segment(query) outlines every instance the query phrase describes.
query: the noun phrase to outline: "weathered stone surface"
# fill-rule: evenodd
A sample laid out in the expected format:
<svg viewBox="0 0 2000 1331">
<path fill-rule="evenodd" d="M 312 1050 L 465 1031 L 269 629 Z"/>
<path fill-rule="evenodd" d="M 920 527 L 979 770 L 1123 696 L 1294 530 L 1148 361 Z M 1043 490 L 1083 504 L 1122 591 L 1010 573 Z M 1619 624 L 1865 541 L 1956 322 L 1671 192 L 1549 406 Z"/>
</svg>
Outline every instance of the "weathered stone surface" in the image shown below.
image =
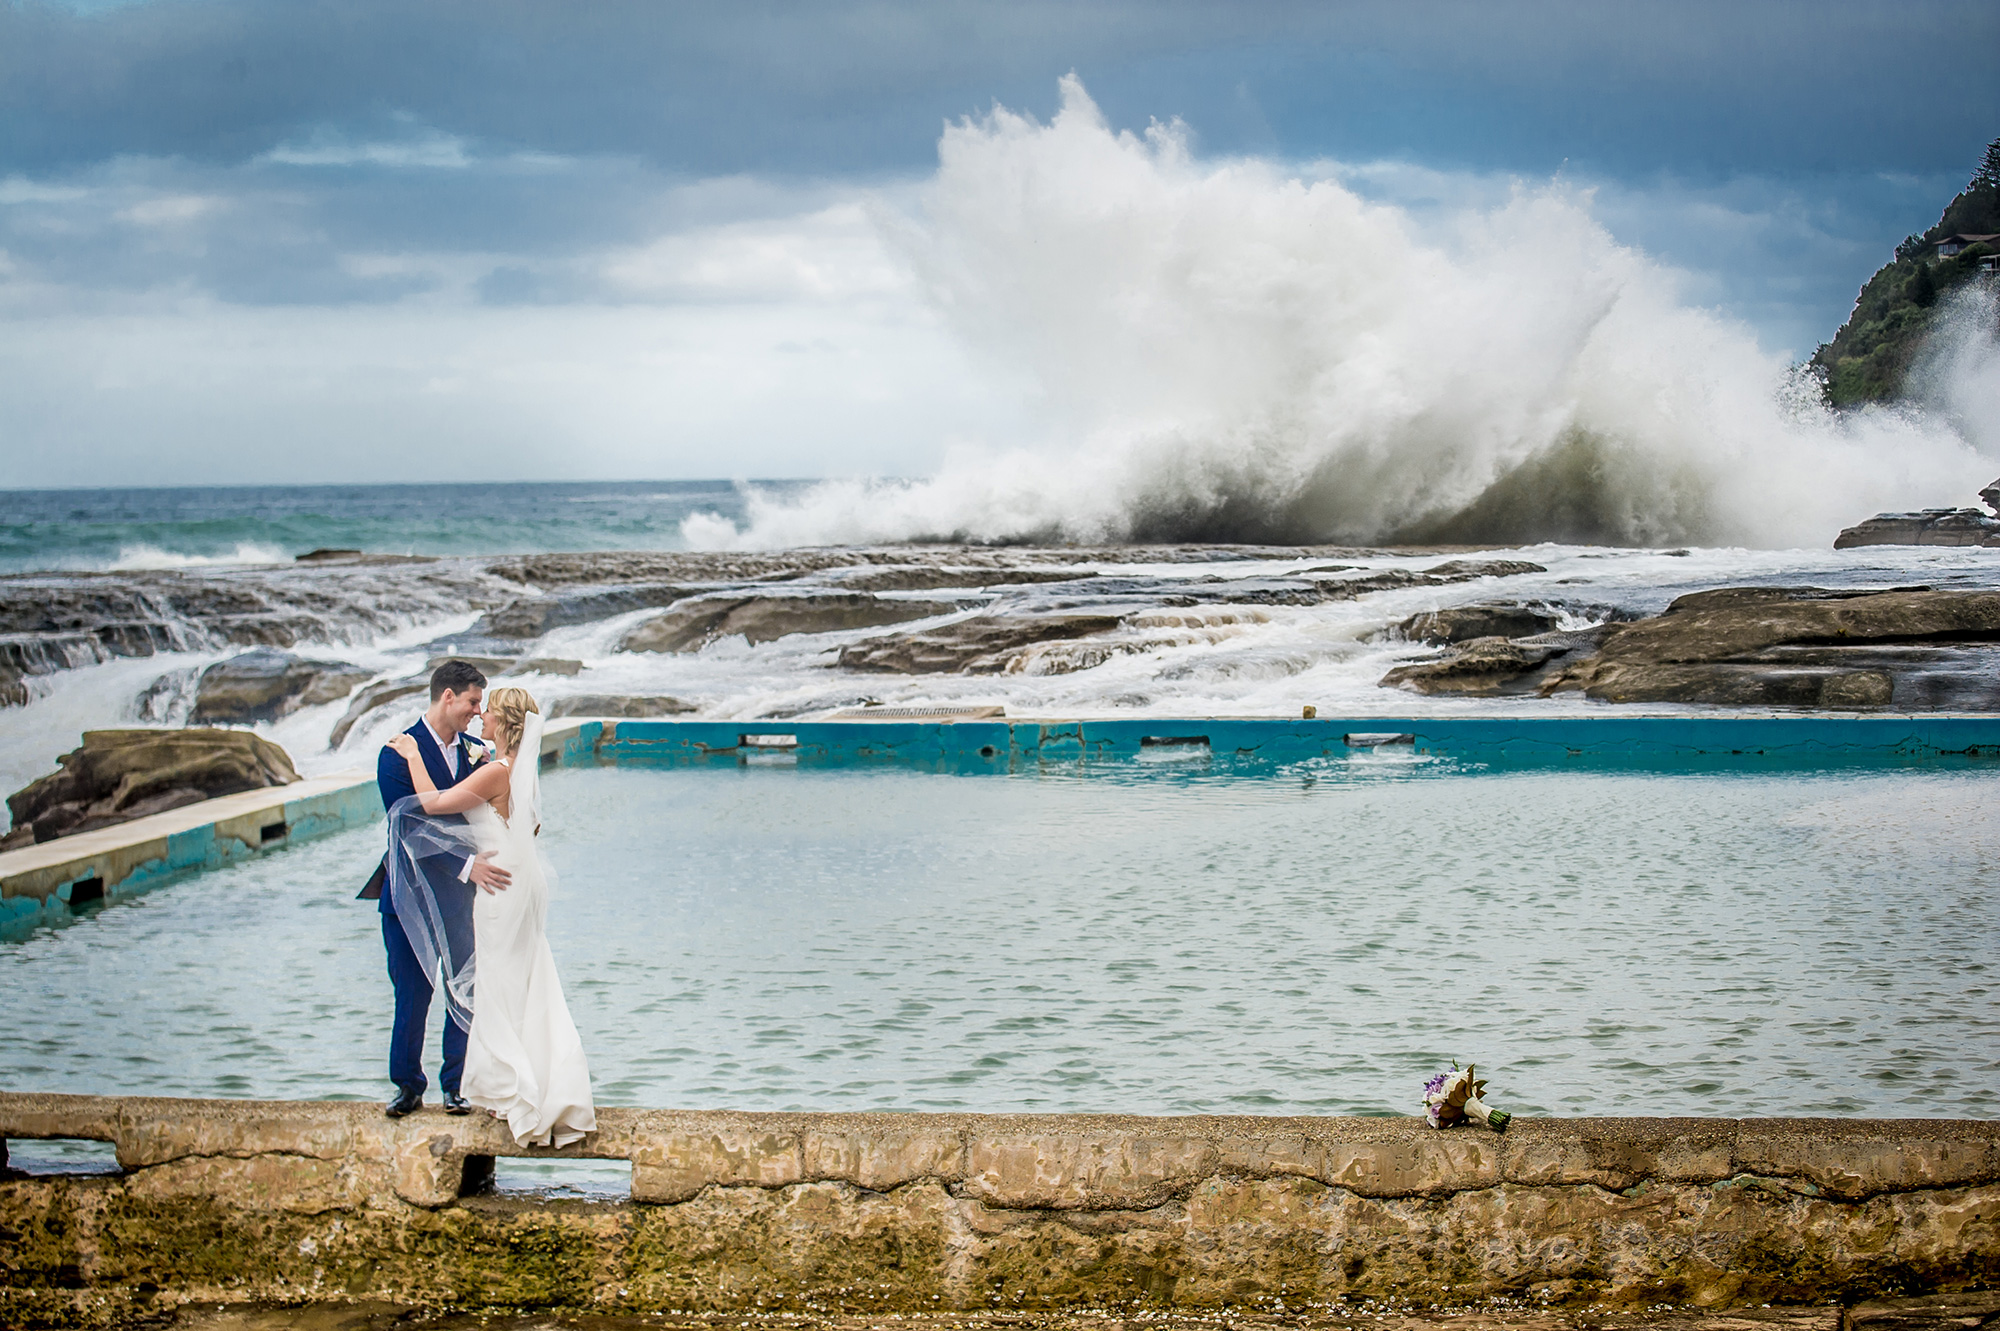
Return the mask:
<svg viewBox="0 0 2000 1331">
<path fill-rule="evenodd" d="M 1063 567 L 1049 568 L 997 568 L 911 564 L 880 567 L 872 566 L 829 575 L 842 589 L 868 592 L 913 591 L 965 588 L 994 588 L 1081 580 L 1097 577 L 1096 572 Z"/>
<path fill-rule="evenodd" d="M 278 719 L 299 708 L 344 699 L 375 672 L 342 662 L 306 659 L 272 648 L 260 648 L 212 665 L 201 673 L 190 720 L 196 724 L 247 724 Z"/>
<path fill-rule="evenodd" d="M 36 843 L 111 825 L 218 796 L 295 782 L 299 778 L 283 748 L 246 731 L 193 729 L 174 731 L 142 730 L 85 732 L 82 746 L 59 758 L 60 771 L 35 782 L 7 798 L 16 832 L 31 828 Z"/>
<path fill-rule="evenodd" d="M 1185 1193 L 1189 1180 L 1206 1177 L 1217 1169 L 1218 1147 L 1206 1137 L 1148 1134 L 1109 1138 L 1101 1134 L 1050 1132 L 1009 1133 L 980 1133 L 967 1144 L 964 1194 L 990 1206 L 1009 1209 L 1106 1210 L 1151 1209 Z"/>
<path fill-rule="evenodd" d="M 1447 561 L 1424 571 L 1425 576 L 1454 581 L 1475 579 L 1485 577 L 1507 577 L 1546 572 L 1546 567 L 1528 561 L 1514 560 L 1468 560 L 1461 559 Z"/>
<path fill-rule="evenodd" d="M 1140 1324 L 1149 1331 L 1222 1331 L 1249 1326 L 1278 1331 L 1431 1331 L 1447 1321 L 1453 1331 L 1844 1331 L 1840 1306 L 1781 1307 L 1707 1311 L 1676 1307 L 1632 1312 L 1497 1303 L 1458 1305 L 1445 1310 L 1378 1304 L 1288 1305 L 1279 1300 L 1229 1312 L 1170 1304 L 1172 1281 L 1157 1271 L 1115 1309 L 1095 1304 L 1023 1308 L 1004 1295 L 985 1310 L 895 1313 L 893 1324 L 900 1331 L 1114 1331 Z M 545 1314 L 433 1313 L 381 1302 L 330 1302 L 299 1305 L 252 1303 L 183 1306 L 174 1313 L 171 1331 L 394 1331 L 415 1323 L 430 1331 L 547 1331 L 554 1324 Z M 1937 1319 L 1882 1322 L 1879 1331 L 1977 1331 L 1968 1311 L 1994 1296 L 1971 1294 L 1926 1300 L 1886 1301 L 1880 1307 L 1906 1302 L 1921 1310 L 1937 1310 Z M 788 1331 L 799 1324 L 800 1312 L 774 1309 L 703 1315 L 698 1324 L 707 1331 Z M 814 1331 L 881 1331 L 879 1314 L 839 1312 L 821 1305 L 807 1310 Z M 567 1314 L 559 1320 L 564 1331 L 633 1331 L 632 1319 L 615 1314 Z"/>
<path fill-rule="evenodd" d="M 526 1306 L 575 1312 L 862 1311 L 1129 1306 L 1332 1305 L 1359 1300 L 1459 1304 L 1497 1298 L 1592 1307 L 1592 1327 L 1625 1326 L 1616 1308 L 1854 1302 L 1853 1331 L 1930 1331 L 1932 1316 L 1977 1326 L 1987 1305 L 1949 1295 L 2000 1278 L 2000 1123 L 1956 1121 L 1517 1119 L 1505 1136 L 1467 1128 L 1439 1134 L 1416 1120 L 692 1113 L 603 1108 L 598 1132 L 564 1151 L 516 1148 L 499 1124 L 426 1112 L 392 1122 L 375 1105 L 147 1100 L 0 1094 L 0 1135 L 112 1136 L 127 1172 L 117 1177 L 0 1178 L 0 1320 L 79 1324 L 90 1308 L 129 1308 L 143 1286 L 158 1310 L 198 1300 L 341 1298 L 477 1311 Z M 494 1154 L 621 1158 L 634 1162 L 632 1203 L 458 1195 Z M 1760 1309 L 1725 1331 L 1757 1331 Z"/>
<path fill-rule="evenodd" d="M 1870 1299 L 1845 1309 L 1839 1331 L 1980 1331 L 2000 1325 L 2000 1290 L 1985 1290 L 1900 1298 Z"/>
<path fill-rule="evenodd" d="M 1764 665 L 1741 663 L 1689 664 L 1604 663 L 1588 669 L 1587 696 L 1603 701 L 1622 703 L 1689 703 L 1743 706 L 1774 706 L 1842 710 L 1884 707 L 1891 702 L 1895 686 L 1889 672 L 1878 670 L 1788 670 Z"/>
<path fill-rule="evenodd" d="M 991 674 L 1005 672 L 1027 647 L 1044 642 L 1085 637 L 1117 628 L 1122 620 L 1117 614 L 981 615 L 930 630 L 876 636 L 841 648 L 839 664 L 849 669 L 910 674 L 941 673 Z"/>
<path fill-rule="evenodd" d="M 1883 655 L 1886 649 L 1926 648 L 1937 654 L 2000 642 L 2000 592 L 1932 590 L 1924 587 L 1854 592 L 1807 588 L 1744 587 L 1700 592 L 1676 599 L 1661 616 L 1606 628 L 1595 657 L 1566 665 L 1541 684 L 1544 692 L 1575 688 L 1606 701 L 1773 705 L 1846 709 L 1887 706 L 1895 701 L 1901 679 L 1919 680 L 1934 668 L 1936 658 Z"/>
<path fill-rule="evenodd" d="M 366 556 L 354 559 L 236 568 L 100 573 L 52 572 L 0 576 L 0 667 L 25 675 L 46 674 L 118 658 L 225 647 L 293 647 L 299 643 L 377 637 L 423 622 L 517 598 L 521 588 L 489 573 L 479 561 Z"/>
<path fill-rule="evenodd" d="M 2000 519 L 1972 508 L 1923 510 L 1918 512 L 1881 514 L 1841 531 L 1834 542 L 1834 549 L 1879 545 L 1943 546 L 2000 546 Z"/>
<path fill-rule="evenodd" d="M 1317 585 L 1325 599 L 1352 599 L 1379 592 L 1425 586 L 1439 586 L 1491 577 L 1507 577 L 1547 571 L 1544 567 L 1527 561 L 1491 560 L 1451 560 L 1420 572 L 1396 569 L 1326 579 Z"/>
<path fill-rule="evenodd" d="M 329 733 L 329 748 L 339 748 L 353 728 L 367 715 L 377 709 L 401 700 L 420 697 L 427 703 L 428 673 L 379 682 L 362 689 L 354 698 L 346 711 Z"/>
<path fill-rule="evenodd" d="M 447 661 L 461 661 L 473 666 L 488 678 L 489 685 L 493 678 L 513 670 L 519 662 L 519 657 L 510 655 L 504 656 L 459 653 L 430 657 L 423 668 L 422 675 L 427 682 L 431 673 Z"/>
<path fill-rule="evenodd" d="M 696 705 L 668 695 L 579 694 L 554 700 L 547 710 L 551 719 L 575 716 L 637 719 L 685 714 L 697 710 Z"/>
<path fill-rule="evenodd" d="M 1419 613 L 1402 620 L 1398 630 L 1409 640 L 1434 644 L 1456 644 L 1489 637 L 1512 638 L 1527 637 L 1555 630 L 1558 617 L 1548 611 L 1515 603 L 1482 603 Z"/>
<path fill-rule="evenodd" d="M 692 594 L 692 589 L 684 585 L 658 582 L 571 590 L 520 599 L 490 612 L 475 627 L 474 632 L 505 639 L 533 639 L 559 627 L 594 622 L 639 610 L 665 607 Z"/>
<path fill-rule="evenodd" d="M 711 1185 L 774 1187 L 800 1182 L 804 1177 L 804 1159 L 798 1132 L 720 1124 L 706 1132 L 672 1131 L 659 1133 L 632 1151 L 632 1194 L 635 1201 L 672 1203 L 689 1200 Z"/>
<path fill-rule="evenodd" d="M 1498 692 L 1501 686 L 1566 652 L 1567 646 L 1559 642 L 1513 642 L 1503 637 L 1481 637 L 1459 644 L 1438 659 L 1396 667 L 1387 672 L 1380 681 L 1381 686 L 1408 688 L 1424 694 L 1460 693 L 1481 694 Z"/>
<path fill-rule="evenodd" d="M 798 633 L 819 633 L 872 627 L 954 613 L 957 603 L 890 599 L 863 592 L 808 591 L 750 596 L 726 594 L 690 598 L 632 629 L 619 644 L 622 651 L 692 652 L 719 638 L 741 634 L 753 645 Z"/>
<path fill-rule="evenodd" d="M 509 673 L 520 674 L 536 674 L 569 677 L 573 677 L 581 673 L 583 665 L 582 660 L 571 658 L 538 657 L 523 660 L 511 667 Z"/>
</svg>

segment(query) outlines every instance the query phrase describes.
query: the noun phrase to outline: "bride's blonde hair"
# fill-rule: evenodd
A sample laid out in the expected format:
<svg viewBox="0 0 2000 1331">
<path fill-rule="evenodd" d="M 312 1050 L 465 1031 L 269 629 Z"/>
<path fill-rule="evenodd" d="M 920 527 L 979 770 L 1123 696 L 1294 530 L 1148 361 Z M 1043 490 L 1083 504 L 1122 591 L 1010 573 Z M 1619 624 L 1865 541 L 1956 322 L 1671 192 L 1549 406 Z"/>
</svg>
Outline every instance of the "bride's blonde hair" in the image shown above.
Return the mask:
<svg viewBox="0 0 2000 1331">
<path fill-rule="evenodd" d="M 485 703 L 495 733 L 485 735 L 503 756 L 512 754 L 518 746 L 523 732 L 525 717 L 528 713 L 540 713 L 535 699 L 527 690 L 516 687 L 500 687 L 486 693 Z"/>
</svg>

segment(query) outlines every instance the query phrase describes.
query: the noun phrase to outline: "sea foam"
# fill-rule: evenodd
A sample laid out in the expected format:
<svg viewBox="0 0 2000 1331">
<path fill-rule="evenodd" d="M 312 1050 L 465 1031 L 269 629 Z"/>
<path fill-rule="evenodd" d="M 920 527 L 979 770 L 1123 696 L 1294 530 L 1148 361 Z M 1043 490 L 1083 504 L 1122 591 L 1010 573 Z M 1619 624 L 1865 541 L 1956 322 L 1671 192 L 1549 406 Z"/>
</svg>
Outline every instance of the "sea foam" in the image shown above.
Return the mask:
<svg viewBox="0 0 2000 1331">
<path fill-rule="evenodd" d="M 776 547 L 920 539 L 1564 542 L 1824 546 L 1841 526 L 1884 508 L 1963 502 L 1992 474 L 2000 441 L 1967 437 L 1968 394 L 1995 408 L 2000 361 L 1990 334 L 1961 333 L 1938 361 L 1948 411 L 1827 411 L 1814 384 L 1730 317 L 1683 303 L 1676 272 L 1617 242 L 1593 216 L 1590 193 L 1558 184 L 1519 187 L 1502 206 L 1420 226 L 1410 214 L 1264 159 L 1200 160 L 1179 122 L 1116 132 L 1072 76 L 1050 123 L 1003 109 L 948 127 L 919 212 L 886 222 L 944 321 L 974 353 L 1032 385 L 1043 427 L 1033 446 L 960 446 L 931 477 L 904 481 L 833 481 L 788 497 L 751 493 L 743 523 L 700 513 L 682 524 L 691 548 Z"/>
</svg>

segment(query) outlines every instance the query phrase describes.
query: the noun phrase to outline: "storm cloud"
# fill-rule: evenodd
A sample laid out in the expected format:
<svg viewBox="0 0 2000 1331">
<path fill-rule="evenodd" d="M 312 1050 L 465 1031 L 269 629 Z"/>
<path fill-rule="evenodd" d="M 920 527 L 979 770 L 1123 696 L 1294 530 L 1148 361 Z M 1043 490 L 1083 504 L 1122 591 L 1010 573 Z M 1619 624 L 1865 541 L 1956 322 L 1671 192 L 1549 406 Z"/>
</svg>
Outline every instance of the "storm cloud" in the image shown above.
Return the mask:
<svg viewBox="0 0 2000 1331">
<path fill-rule="evenodd" d="M 921 471 L 953 442 L 1027 431 L 1032 394 L 950 345 L 890 237 L 935 164 L 941 129 L 998 104 L 1046 118 L 1072 70 L 1117 126 L 1180 119 L 1199 153 L 1267 157 L 1407 209 L 1418 222 L 1553 179 L 1591 191 L 1614 234 L 1687 270 L 1689 295 L 1751 322 L 1769 346 L 1803 354 L 1838 323 L 1858 282 L 1959 183 L 2000 120 L 2000 10 L 1977 4 L 1392 5 L 1131 3 L 703 5 L 152 0 L 133 4 L 0 4 L 0 397 L 10 405 L 0 442 L 22 483 L 89 483 L 110 469 L 133 481 L 437 473 L 436 456 L 474 446 L 499 473 L 545 475 L 553 455 L 591 475 Z"/>
</svg>

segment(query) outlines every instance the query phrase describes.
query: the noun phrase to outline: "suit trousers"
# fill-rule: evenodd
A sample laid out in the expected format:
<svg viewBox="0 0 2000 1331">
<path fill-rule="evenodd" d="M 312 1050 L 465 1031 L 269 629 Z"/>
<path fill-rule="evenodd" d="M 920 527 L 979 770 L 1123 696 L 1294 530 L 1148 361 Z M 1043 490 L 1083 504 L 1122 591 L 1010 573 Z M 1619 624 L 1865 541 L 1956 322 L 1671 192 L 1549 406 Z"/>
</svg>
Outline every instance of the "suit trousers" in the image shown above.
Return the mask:
<svg viewBox="0 0 2000 1331">
<path fill-rule="evenodd" d="M 429 1085 L 423 1068 L 423 1046 L 430 1004 L 434 991 L 433 977 L 424 972 L 396 915 L 384 913 L 381 917 L 388 970 L 394 991 L 395 1005 L 390 1054 L 390 1078 L 399 1089 L 421 1095 Z M 468 1034 L 448 1014 L 444 1026 L 440 1085 L 448 1095 L 459 1092 Z"/>
</svg>

